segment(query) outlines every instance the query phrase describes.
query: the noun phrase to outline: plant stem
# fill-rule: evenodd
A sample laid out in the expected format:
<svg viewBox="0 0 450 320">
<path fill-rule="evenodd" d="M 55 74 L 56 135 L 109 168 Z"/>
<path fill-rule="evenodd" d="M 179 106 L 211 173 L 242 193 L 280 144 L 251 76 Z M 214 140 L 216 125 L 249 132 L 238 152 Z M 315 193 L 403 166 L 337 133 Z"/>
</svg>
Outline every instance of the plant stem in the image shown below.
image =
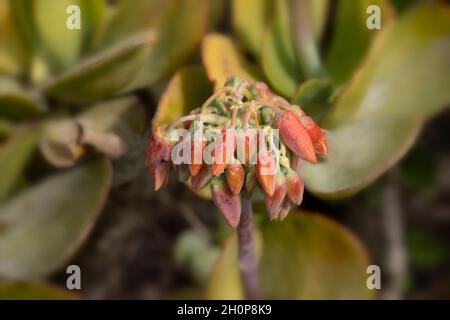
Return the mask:
<svg viewBox="0 0 450 320">
<path fill-rule="evenodd" d="M 252 204 L 250 199 L 242 198 L 242 208 L 240 222 L 238 228 L 238 246 L 239 262 L 238 262 L 245 294 L 247 299 L 254 300 L 260 298 L 260 288 L 258 268 L 258 262 L 255 254 L 255 250 L 253 234 L 253 217 Z"/>
</svg>

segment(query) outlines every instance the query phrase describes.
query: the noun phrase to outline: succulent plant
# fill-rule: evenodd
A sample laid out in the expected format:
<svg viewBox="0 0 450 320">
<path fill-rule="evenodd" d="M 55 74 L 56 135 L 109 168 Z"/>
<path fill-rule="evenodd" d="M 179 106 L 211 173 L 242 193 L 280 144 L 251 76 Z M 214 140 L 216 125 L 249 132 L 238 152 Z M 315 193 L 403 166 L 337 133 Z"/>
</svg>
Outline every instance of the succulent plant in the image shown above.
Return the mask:
<svg viewBox="0 0 450 320">
<path fill-rule="evenodd" d="M 132 180 L 144 167 L 146 120 L 146 109 L 140 98 L 142 92 L 148 91 L 151 85 L 170 74 L 175 68 L 191 55 L 206 29 L 208 22 L 208 1 L 181 0 L 169 3 L 165 1 L 47 0 L 0 0 L 0 229 L 0 279 L 27 279 L 45 276 L 64 265 L 75 253 L 91 230 L 106 200 L 110 187 Z M 74 18 L 79 18 L 79 28 L 68 28 L 67 23 Z M 77 17 L 71 16 L 79 9 Z"/>
<path fill-rule="evenodd" d="M 0 281 L 43 278 L 64 266 L 80 247 L 95 224 L 111 188 L 131 180 L 145 169 L 145 154 L 150 124 L 153 136 L 147 151 L 157 190 L 168 181 L 174 143 L 169 133 L 176 128 L 184 128 L 192 135 L 198 125 L 221 133 L 211 142 L 218 147 L 215 155 L 230 161 L 205 164 L 202 150 L 209 147 L 208 141 L 194 141 L 190 146 L 191 164 L 177 163 L 174 170 L 177 177 L 200 196 L 213 200 L 233 229 L 225 228 L 229 235 L 214 266 L 208 265 L 219 249 L 204 238 L 186 259 L 210 274 L 197 276 L 206 282 L 206 297 L 231 299 L 263 296 L 269 298 L 373 298 L 374 294 L 365 285 L 370 258 L 356 237 L 330 218 L 298 211 L 304 192 L 324 200 L 350 197 L 373 182 L 400 160 L 414 142 L 425 122 L 449 105 L 450 9 L 442 0 L 408 4 L 401 13 L 387 0 L 342 1 L 318 0 L 214 0 L 118 0 L 0 0 Z M 248 145 L 247 157 L 238 158 L 239 144 L 221 129 L 231 127 L 266 127 L 268 132 L 279 129 L 278 148 L 259 155 Z M 369 29 L 366 24 L 368 4 L 378 6 L 381 14 L 381 29 Z M 67 29 L 68 6 L 77 5 L 81 11 L 81 29 Z M 253 191 L 257 217 L 263 203 L 270 217 L 252 221 L 251 206 L 248 200 Z M 157 113 L 147 112 L 148 95 L 158 99 Z M 0 283 L 0 292 L 15 290 L 21 286 Z M 217 21 L 232 20 L 217 27 Z M 41 286 L 27 285 L 32 291 Z M 200 255 L 209 252 L 208 260 Z M 231 154 L 225 146 L 233 146 Z"/>
</svg>

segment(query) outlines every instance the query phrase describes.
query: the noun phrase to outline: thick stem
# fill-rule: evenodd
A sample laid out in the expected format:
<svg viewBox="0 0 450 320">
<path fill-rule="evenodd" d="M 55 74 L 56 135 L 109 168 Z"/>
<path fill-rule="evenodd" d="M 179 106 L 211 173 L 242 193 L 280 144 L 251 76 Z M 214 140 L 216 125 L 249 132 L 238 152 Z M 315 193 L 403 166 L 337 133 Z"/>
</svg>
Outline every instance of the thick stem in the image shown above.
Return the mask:
<svg viewBox="0 0 450 320">
<path fill-rule="evenodd" d="M 241 278 L 246 296 L 247 299 L 254 300 L 260 298 L 260 288 L 258 268 L 258 263 L 255 252 L 253 233 L 253 217 L 252 204 L 250 199 L 246 199 L 242 198 L 242 209 L 240 221 L 238 228 L 238 239 L 239 267 L 241 275 Z"/>
</svg>

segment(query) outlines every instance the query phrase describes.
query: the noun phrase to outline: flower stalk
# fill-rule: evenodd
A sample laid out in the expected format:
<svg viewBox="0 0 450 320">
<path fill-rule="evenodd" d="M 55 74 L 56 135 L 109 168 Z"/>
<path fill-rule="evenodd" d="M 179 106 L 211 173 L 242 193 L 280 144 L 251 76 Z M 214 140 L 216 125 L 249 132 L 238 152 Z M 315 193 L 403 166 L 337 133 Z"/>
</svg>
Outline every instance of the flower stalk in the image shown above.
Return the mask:
<svg viewBox="0 0 450 320">
<path fill-rule="evenodd" d="M 242 198 L 241 217 L 237 230 L 238 236 L 238 263 L 243 287 L 246 299 L 253 300 L 260 299 L 261 297 L 260 285 L 258 267 L 258 262 L 255 251 L 253 232 L 253 213 L 251 200 L 246 198 Z"/>
</svg>

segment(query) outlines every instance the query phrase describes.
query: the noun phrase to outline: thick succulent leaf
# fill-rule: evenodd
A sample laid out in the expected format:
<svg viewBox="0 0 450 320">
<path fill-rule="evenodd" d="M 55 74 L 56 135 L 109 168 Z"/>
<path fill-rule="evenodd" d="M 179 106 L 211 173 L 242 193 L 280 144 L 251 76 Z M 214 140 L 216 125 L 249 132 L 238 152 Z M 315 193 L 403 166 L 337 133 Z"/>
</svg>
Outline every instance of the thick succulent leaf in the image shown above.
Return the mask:
<svg viewBox="0 0 450 320">
<path fill-rule="evenodd" d="M 213 33 L 206 36 L 203 41 L 202 48 L 202 59 L 209 79 L 215 83 L 215 91 L 221 88 L 229 77 L 234 76 L 238 76 L 247 80 L 254 80 L 260 77 L 257 73 L 254 66 L 248 62 L 239 50 L 237 46 L 231 38 L 227 36 Z"/>
<path fill-rule="evenodd" d="M 9 0 L 0 0 L 0 74 L 6 74 L 17 75 L 22 71 L 27 59 L 27 54 L 23 40 L 17 32 L 17 28 L 13 19 L 13 12 Z"/>
<path fill-rule="evenodd" d="M 153 119 L 153 126 L 168 125 L 185 115 L 186 115 L 192 110 L 200 107 L 203 103 L 212 93 L 213 88 L 212 87 L 203 68 L 196 66 L 190 66 L 181 69 L 172 77 L 159 102 L 155 116 Z"/>
<path fill-rule="evenodd" d="M 264 37 L 261 57 L 263 70 L 271 86 L 279 93 L 287 97 L 291 97 L 300 81 L 301 77 L 300 71 L 297 64 L 295 48 L 292 41 L 293 37 L 290 13 L 290 0 L 276 0 L 275 3 L 273 18 L 269 25 Z"/>
<path fill-rule="evenodd" d="M 45 88 L 46 93 L 65 102 L 80 103 L 85 103 L 108 97 L 124 88 L 140 69 L 143 62 L 148 55 L 150 43 L 154 40 L 152 34 L 144 34 L 128 39 L 97 55 L 84 61 L 66 73 L 52 81 Z"/>
<path fill-rule="evenodd" d="M 37 300 L 35 299 L 44 300 L 67 300 L 78 299 L 79 297 L 73 293 L 51 285 L 45 283 L 35 282 L 0 282 L 0 300 Z"/>
<path fill-rule="evenodd" d="M 161 22 L 167 15 L 169 7 L 174 2 L 163 0 L 135 0 L 131 1 L 127 0 L 119 0 L 114 2 L 114 4 L 110 5 L 110 17 L 107 23 L 108 24 L 104 32 L 101 42 L 102 45 L 109 44 L 119 41 L 133 34 L 144 32 L 149 30 L 156 29 L 160 26 Z"/>
<path fill-rule="evenodd" d="M 397 21 L 380 33 L 364 64 L 344 91 L 331 113 L 326 120 L 327 127 L 335 127 L 352 119 L 371 117 L 375 114 L 398 115 L 417 115 L 432 116 L 450 103 L 450 91 L 447 86 L 450 81 L 450 16 L 450 6 L 438 3 L 418 6 L 401 16 Z"/>
<path fill-rule="evenodd" d="M 265 30 L 269 22 L 272 4 L 270 0 L 232 0 L 232 11 L 233 27 L 236 34 L 243 46 L 253 54 L 254 56 L 259 57 L 261 50 L 262 43 Z"/>
<path fill-rule="evenodd" d="M 331 106 L 331 101 L 333 93 L 333 87 L 330 81 L 325 79 L 318 79 L 314 78 L 305 81 L 299 86 L 294 95 L 292 99 L 293 103 L 300 106 L 305 112 L 315 120 L 318 121 L 326 114 Z"/>
<path fill-rule="evenodd" d="M 0 117 L 16 121 L 31 117 L 40 115 L 45 109 L 44 104 L 41 99 L 37 94 L 33 94 L 11 79 L 0 77 Z"/>
<path fill-rule="evenodd" d="M 327 133 L 329 152 L 325 160 L 314 165 L 306 164 L 300 172 L 308 190 L 320 196 L 327 197 L 335 197 L 344 196 L 357 191 L 368 185 L 382 174 L 402 157 L 412 144 L 419 132 L 423 121 L 419 118 L 381 116 L 364 119 L 349 123 Z"/>
<path fill-rule="evenodd" d="M 84 18 L 82 21 L 83 35 L 83 41 L 81 51 L 81 56 L 83 56 L 87 53 L 90 53 L 95 45 L 97 40 L 101 34 L 104 30 L 107 18 L 107 0 L 82 0 L 82 14 Z"/>
<path fill-rule="evenodd" d="M 367 278 L 366 269 L 369 264 L 369 260 L 366 252 L 355 236 L 338 224 L 321 215 L 301 213 L 296 212 L 291 214 L 283 223 L 275 222 L 264 224 L 261 228 L 263 248 L 259 266 L 263 294 L 263 298 L 270 299 L 369 299 L 373 298 L 373 293 L 367 288 L 366 283 Z M 242 288 L 238 269 L 236 236 L 234 236 L 226 242 L 211 274 L 206 289 L 206 297 L 210 299 L 239 299 L 243 298 Z"/>
<path fill-rule="evenodd" d="M 51 0 L 34 0 L 32 4 L 32 14 L 39 39 L 43 48 L 49 56 L 49 60 L 59 69 L 65 69 L 74 63 L 80 54 L 82 45 L 84 28 L 81 25 L 81 30 L 72 30 L 66 27 L 66 21 L 70 14 L 66 13 L 67 8 L 72 5 L 79 6 L 81 10 L 80 17 L 80 21 L 84 8 L 81 0 L 61 0 L 57 1 Z"/>
<path fill-rule="evenodd" d="M 370 183 L 398 161 L 414 141 L 425 117 L 434 114 L 450 103 L 450 93 L 447 86 L 450 80 L 450 8 L 441 4 L 430 4 L 419 6 L 406 13 L 390 26 L 380 33 L 365 63 L 358 72 L 338 100 L 334 108 L 324 121 L 325 126 L 329 128 L 329 154 L 324 161 L 315 166 L 306 165 L 303 174 L 307 188 L 317 194 L 328 197 L 343 195 L 359 190 Z"/>
<path fill-rule="evenodd" d="M 12 136 L 11 136 L 9 140 L 0 146 L 0 203 L 7 196 L 15 185 L 24 167 L 27 163 L 37 144 L 39 133 L 39 128 L 35 127 L 23 129 Z"/>
<path fill-rule="evenodd" d="M 319 43 L 317 40 L 314 28 L 314 18 L 325 20 L 325 16 L 313 15 L 312 13 L 314 8 L 320 6 L 321 1 L 305 0 L 291 0 L 291 17 L 290 22 L 291 22 L 294 45 L 298 65 L 299 65 L 302 72 L 306 77 L 321 77 L 325 75 L 319 52 Z M 323 15 L 325 15 L 326 7 L 323 7 Z"/>
<path fill-rule="evenodd" d="M 152 47 L 144 65 L 140 68 L 140 72 L 128 87 L 128 90 L 139 88 L 153 83 L 173 71 L 192 54 L 206 31 L 208 23 L 209 1 L 205 0 L 180 0 L 171 2 L 167 13 L 158 28 L 158 34 L 155 42 Z"/>
<path fill-rule="evenodd" d="M 354 3 L 351 1 L 339 1 L 337 5 L 337 9 L 334 28 L 331 45 L 326 58 L 326 67 L 331 77 L 337 84 L 341 84 L 348 80 L 356 67 L 360 64 L 362 59 L 370 46 L 372 39 L 377 33 L 378 29 L 372 30 L 367 28 L 366 21 L 369 16 L 367 12 L 368 5 L 378 5 L 381 10 L 381 23 L 382 29 L 386 28 L 392 14 L 387 0 L 362 0 Z"/>
<path fill-rule="evenodd" d="M 80 166 L 64 173 L 56 175 L 25 191 L 0 207 L 0 219 L 6 224 L 6 228 L 0 233 L 0 277 L 16 279 L 28 279 L 42 277 L 58 269 L 72 257 L 86 238 L 93 226 L 103 206 L 108 192 L 111 179 L 111 167 L 109 162 L 106 158 L 102 157 L 87 162 Z"/>
</svg>

